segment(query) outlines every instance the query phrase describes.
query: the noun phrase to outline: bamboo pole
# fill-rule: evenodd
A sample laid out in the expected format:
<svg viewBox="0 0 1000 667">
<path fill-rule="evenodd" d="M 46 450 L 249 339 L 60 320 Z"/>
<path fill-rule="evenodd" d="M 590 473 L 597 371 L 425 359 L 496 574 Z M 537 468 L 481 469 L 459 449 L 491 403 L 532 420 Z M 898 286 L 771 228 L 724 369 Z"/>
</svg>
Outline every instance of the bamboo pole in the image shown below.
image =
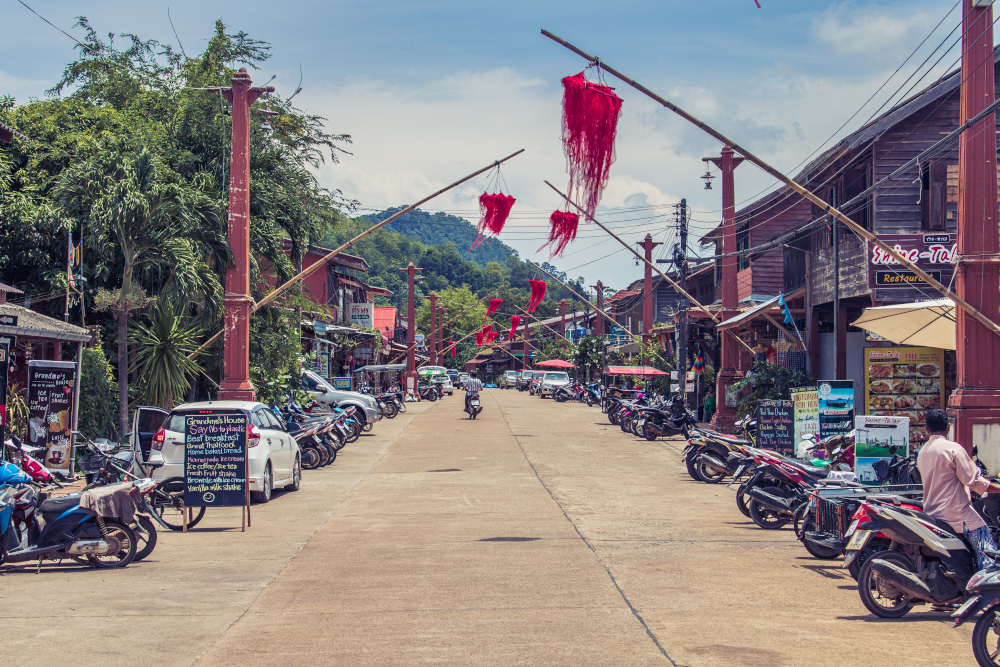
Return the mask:
<svg viewBox="0 0 1000 667">
<path fill-rule="evenodd" d="M 546 327 L 556 335 L 568 341 L 569 339 L 564 335 L 566 334 L 561 334 L 551 327 L 543 322 L 532 314 L 522 308 L 516 304 L 513 304 L 517 309 L 532 319 L 537 323 L 542 326 Z"/>
<path fill-rule="evenodd" d="M 315 271 L 341 253 L 345 251 L 369 235 L 419 206 L 489 170 L 505 162 L 522 153 L 526 149 L 519 150 L 484 167 L 458 180 L 394 214 L 385 220 L 376 224 L 329 253 L 320 260 L 303 270 L 267 295 L 263 299 L 252 306 L 250 312 L 251 314 L 272 301 L 296 283 Z M 224 333 L 220 330 L 187 357 L 193 359 L 202 350 L 215 342 Z"/>
<path fill-rule="evenodd" d="M 903 256 L 868 230 L 854 221 L 842 212 L 721 133 L 649 89 L 607 65 L 598 58 L 590 55 L 546 30 L 541 30 L 543 35 L 562 45 L 675 113 L 704 131 L 745 158 L 763 171 L 781 182 L 858 235 L 875 245 L 944 296 L 952 300 L 959 307 L 995 334 L 1000 335 L 1000 326 L 918 266 Z"/>
<path fill-rule="evenodd" d="M 486 299 L 490 297 L 505 286 L 501 285 L 480 299 L 474 304 L 463 311 L 441 326 L 442 333 L 444 328 L 451 325 L 458 319 L 480 304 Z M 408 347 L 398 356 L 388 363 L 395 363 L 408 353 L 412 347 L 416 347 L 416 342 L 412 346 Z"/>
</svg>

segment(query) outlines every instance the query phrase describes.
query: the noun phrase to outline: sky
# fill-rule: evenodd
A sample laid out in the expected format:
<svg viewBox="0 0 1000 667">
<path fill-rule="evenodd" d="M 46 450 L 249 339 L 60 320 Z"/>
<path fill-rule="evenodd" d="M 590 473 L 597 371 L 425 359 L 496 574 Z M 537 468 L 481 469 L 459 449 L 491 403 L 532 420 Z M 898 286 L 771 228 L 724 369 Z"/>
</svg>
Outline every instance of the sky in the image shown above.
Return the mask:
<svg viewBox="0 0 1000 667">
<path fill-rule="evenodd" d="M 85 15 L 100 33 L 129 33 L 181 46 L 191 55 L 203 49 L 217 19 L 273 46 L 273 57 L 251 76 L 260 84 L 273 76 L 278 95 L 288 97 L 303 79 L 296 106 L 326 118 L 329 131 L 352 135 L 351 153 L 319 167 L 319 182 L 359 202 L 359 214 L 413 202 L 521 147 L 526 151 L 502 167 L 502 185 L 517 201 L 501 237 L 525 259 L 551 262 L 571 276 L 622 288 L 643 274 L 631 255 L 594 225 L 581 223 L 577 240 L 555 259 L 539 247 L 546 241 L 549 215 L 562 201 L 543 182 L 546 178 L 564 190 L 567 176 L 560 138 L 562 77 L 582 71 L 588 63 L 539 32 L 547 29 L 667 98 L 792 176 L 817 151 L 867 122 L 880 108 L 928 85 L 957 61 L 960 12 L 954 0 L 759 0 L 724 0 L 512 1 L 491 3 L 448 0 L 246 2 L 174 0 L 159 2 L 24 0 L 41 15 L 76 37 L 75 17 Z M 653 255 L 666 256 L 678 241 L 675 205 L 684 197 L 692 213 L 688 254 L 705 253 L 698 240 L 721 221 L 721 189 L 704 190 L 705 158 L 720 154 L 717 141 L 619 81 L 607 80 L 624 100 L 611 176 L 596 217 L 632 243 L 648 234 L 662 244 Z M 5 30 L 0 47 L 0 93 L 24 102 L 44 96 L 74 55 L 74 43 L 14 0 L 0 0 Z M 422 206 L 477 220 L 479 195 L 492 185 L 486 174 Z M 748 164 L 736 171 L 736 202 L 746 204 L 778 186 L 773 179 Z"/>
</svg>

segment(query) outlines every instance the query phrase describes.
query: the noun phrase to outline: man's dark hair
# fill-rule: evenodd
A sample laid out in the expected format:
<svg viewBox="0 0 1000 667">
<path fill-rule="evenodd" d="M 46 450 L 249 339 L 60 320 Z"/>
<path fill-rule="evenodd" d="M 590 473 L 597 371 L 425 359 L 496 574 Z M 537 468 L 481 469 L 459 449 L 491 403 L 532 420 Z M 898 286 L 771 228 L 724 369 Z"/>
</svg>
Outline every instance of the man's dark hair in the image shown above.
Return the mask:
<svg viewBox="0 0 1000 667">
<path fill-rule="evenodd" d="M 947 434 L 949 427 L 949 421 L 947 413 L 941 409 L 931 409 L 926 414 L 926 428 L 929 434 Z"/>
</svg>

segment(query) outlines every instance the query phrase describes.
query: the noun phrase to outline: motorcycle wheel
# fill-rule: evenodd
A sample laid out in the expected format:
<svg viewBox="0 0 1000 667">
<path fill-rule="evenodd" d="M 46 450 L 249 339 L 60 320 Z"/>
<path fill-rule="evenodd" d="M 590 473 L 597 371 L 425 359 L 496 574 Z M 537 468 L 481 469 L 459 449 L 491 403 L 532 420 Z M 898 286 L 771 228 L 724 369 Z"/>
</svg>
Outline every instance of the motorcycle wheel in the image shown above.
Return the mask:
<svg viewBox="0 0 1000 667">
<path fill-rule="evenodd" d="M 173 531 L 183 531 L 183 511 L 195 510 L 188 524 L 188 528 L 195 526 L 205 515 L 206 510 L 205 506 L 194 508 L 184 508 L 182 501 L 184 489 L 184 479 L 180 477 L 172 477 L 163 481 L 152 494 L 150 498 L 150 504 L 163 522 Z"/>
<path fill-rule="evenodd" d="M 607 412 L 610 423 L 614 425 L 619 425 L 618 413 L 615 409 L 615 411 L 611 411 Z"/>
<path fill-rule="evenodd" d="M 738 508 L 742 514 L 748 518 L 750 518 L 750 511 L 745 494 L 745 487 L 741 486 L 737 491 L 736 502 Z"/>
<path fill-rule="evenodd" d="M 478 413 L 474 410 L 473 409 L 471 416 L 472 419 L 475 420 L 477 416 Z"/>
<path fill-rule="evenodd" d="M 629 428 L 630 432 L 637 437 L 642 437 L 641 433 L 639 432 L 638 419 L 634 419 L 630 421 Z"/>
<path fill-rule="evenodd" d="M 309 470 L 313 470 L 320 467 L 321 455 L 315 446 L 310 445 L 306 447 L 301 448 L 301 457 L 303 469 Z"/>
<path fill-rule="evenodd" d="M 355 422 L 352 422 L 349 427 L 349 431 L 347 439 L 346 438 L 348 444 L 352 443 L 358 440 L 361 433 L 361 429 L 360 425 Z"/>
<path fill-rule="evenodd" d="M 333 445 L 326 442 L 321 442 L 321 449 L 324 453 L 324 461 L 321 465 L 324 467 L 331 464 L 336 460 L 337 454 L 337 449 Z"/>
<path fill-rule="evenodd" d="M 398 406 L 398 409 L 400 413 L 404 413 L 408 410 L 406 406 L 405 401 Z"/>
<path fill-rule="evenodd" d="M 720 482 L 727 476 L 726 472 L 719 473 L 706 463 L 700 455 L 695 462 L 695 469 L 702 481 L 709 484 L 715 484 Z"/>
<path fill-rule="evenodd" d="M 388 419 L 392 419 L 396 417 L 399 411 L 398 408 L 394 402 L 390 403 L 386 403 L 385 408 L 383 412 L 383 416 Z"/>
<path fill-rule="evenodd" d="M 872 555 L 861 569 L 858 580 L 858 588 L 861 601 L 870 612 L 882 618 L 900 618 L 909 612 L 913 605 L 910 598 L 900 592 L 893 597 L 883 596 L 879 588 L 878 580 L 872 568 L 872 561 L 876 559 L 888 561 L 911 572 L 915 572 L 915 567 L 907 556 L 899 551 L 885 550 Z"/>
<path fill-rule="evenodd" d="M 319 457 L 319 462 L 317 467 L 324 467 L 329 464 L 330 454 L 330 450 L 321 443 L 317 443 L 313 446 L 315 446 L 317 453 Z"/>
<path fill-rule="evenodd" d="M 434 402 L 437 400 L 437 396 L 436 392 L 427 392 L 426 399 L 430 402 Z"/>
<path fill-rule="evenodd" d="M 687 457 L 686 461 L 686 465 L 687 471 L 690 477 L 696 481 L 702 481 L 697 472 L 694 459 L 691 457 Z"/>
<path fill-rule="evenodd" d="M 565 396 L 561 394 L 553 394 L 553 398 L 556 402 L 561 403 L 565 402 L 566 400 Z"/>
<path fill-rule="evenodd" d="M 850 575 L 857 582 L 862 568 L 867 561 L 872 555 L 881 551 L 889 549 L 891 545 L 891 541 L 886 538 L 872 537 L 847 568 Z"/>
<path fill-rule="evenodd" d="M 144 533 L 137 530 L 133 530 L 137 540 L 137 550 L 133 561 L 141 561 L 152 553 L 155 548 L 157 541 L 157 533 L 155 525 L 152 519 L 147 516 L 140 514 L 136 514 L 136 522 Z"/>
<path fill-rule="evenodd" d="M 750 513 L 750 517 L 758 527 L 767 530 L 774 530 L 782 528 L 790 522 L 791 518 L 782 515 L 775 511 L 763 506 L 755 500 L 751 499 L 748 505 Z M 767 492 L 781 495 L 781 489 L 773 486 L 768 486 L 761 489 Z"/>
<path fill-rule="evenodd" d="M 592 397 L 589 395 L 587 395 L 585 401 L 588 407 L 593 407 L 594 402 L 593 401 Z"/>
<path fill-rule="evenodd" d="M 643 435 L 647 441 L 655 441 L 658 437 L 647 423 L 643 428 Z"/>
<path fill-rule="evenodd" d="M 109 536 L 117 540 L 120 547 L 118 552 L 104 556 L 87 555 L 88 559 L 93 566 L 100 569 L 115 569 L 125 567 L 135 559 L 137 547 L 137 539 L 135 533 L 126 525 L 116 520 L 107 519 L 103 520 Z"/>
<path fill-rule="evenodd" d="M 798 527 L 801 540 L 806 550 L 814 557 L 821 560 L 832 560 L 837 558 L 842 555 L 842 551 L 838 549 L 834 549 L 820 545 L 808 539 L 805 535 L 807 531 L 811 530 L 815 522 L 812 516 L 808 516 L 803 519 Z"/>
<path fill-rule="evenodd" d="M 1000 636 L 1000 618 L 996 607 L 981 614 L 975 625 L 972 636 L 973 653 L 978 665 L 982 667 L 992 667 L 997 664 L 990 656 L 1000 652 L 1000 644 L 998 640 Z"/>
</svg>

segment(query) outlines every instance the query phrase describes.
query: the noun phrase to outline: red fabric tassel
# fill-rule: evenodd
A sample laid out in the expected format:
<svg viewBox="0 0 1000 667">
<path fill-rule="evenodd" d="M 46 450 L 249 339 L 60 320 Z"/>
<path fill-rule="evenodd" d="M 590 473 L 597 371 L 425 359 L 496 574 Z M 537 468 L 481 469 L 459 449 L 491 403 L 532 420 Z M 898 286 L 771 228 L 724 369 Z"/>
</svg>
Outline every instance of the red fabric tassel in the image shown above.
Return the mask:
<svg viewBox="0 0 1000 667">
<path fill-rule="evenodd" d="M 579 215 L 569 212 L 557 210 L 552 213 L 550 217 L 550 232 L 548 240 L 539 250 L 548 246 L 552 246 L 550 257 L 561 255 L 568 244 L 575 239 L 579 221 Z"/>
<path fill-rule="evenodd" d="M 570 178 L 568 189 L 569 195 L 583 207 L 588 218 L 593 216 L 609 177 L 610 168 L 615 159 L 614 146 L 618 121 L 621 113 L 622 99 L 615 94 L 612 88 L 587 81 L 583 72 L 563 78 L 562 83 L 564 87 L 562 139 Z"/>
<path fill-rule="evenodd" d="M 503 300 L 498 298 L 490 299 L 490 303 L 484 317 L 484 323 L 486 317 L 493 315 L 498 309 L 503 302 Z"/>
<path fill-rule="evenodd" d="M 517 315 L 513 315 L 510 319 L 511 323 L 511 327 L 510 331 L 508 335 L 508 339 L 513 340 L 515 336 L 518 327 L 521 321 L 521 317 Z"/>
<path fill-rule="evenodd" d="M 479 331 L 475 336 L 476 343 L 478 348 L 482 348 L 485 335 L 485 331 Z"/>
<path fill-rule="evenodd" d="M 490 345 L 494 343 L 499 333 L 495 331 L 489 331 L 486 336 L 485 341 L 485 345 Z"/>
<path fill-rule="evenodd" d="M 450 341 L 451 350 L 451 354 L 452 358 L 457 357 L 457 347 L 454 341 Z"/>
<path fill-rule="evenodd" d="M 527 307 L 525 310 L 531 314 L 544 299 L 547 287 L 546 281 L 538 280 L 529 280 L 531 287 L 531 296 Z"/>
<path fill-rule="evenodd" d="M 511 196 L 500 193 L 489 194 L 484 192 L 479 198 L 481 217 L 477 227 L 479 235 L 470 248 L 471 251 L 479 247 L 486 238 L 490 236 L 498 237 L 516 200 Z"/>
</svg>

